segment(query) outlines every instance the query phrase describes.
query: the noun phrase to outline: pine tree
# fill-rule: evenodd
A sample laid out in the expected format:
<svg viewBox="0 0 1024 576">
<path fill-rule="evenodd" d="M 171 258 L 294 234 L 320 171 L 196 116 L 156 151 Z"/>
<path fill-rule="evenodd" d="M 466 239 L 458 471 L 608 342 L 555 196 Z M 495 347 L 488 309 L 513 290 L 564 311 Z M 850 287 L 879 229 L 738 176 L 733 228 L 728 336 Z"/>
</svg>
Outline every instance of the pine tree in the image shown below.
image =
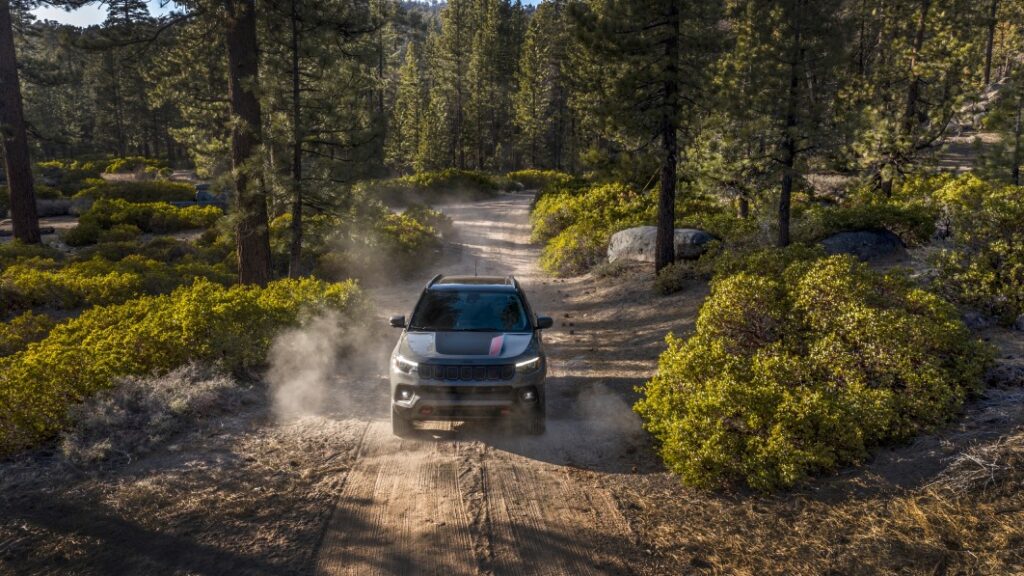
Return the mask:
<svg viewBox="0 0 1024 576">
<path fill-rule="evenodd" d="M 3 127 L 3 138 L 4 166 L 10 197 L 10 208 L 15 238 L 26 243 L 39 243 L 41 238 L 36 207 L 34 187 L 27 134 L 25 125 L 10 5 L 8 0 L 0 0 L 0 123 Z"/>
<path fill-rule="evenodd" d="M 523 42 L 516 76 L 518 91 L 514 100 L 515 121 L 518 132 L 518 145 L 532 167 L 565 169 L 570 166 L 574 119 L 568 101 L 570 86 L 564 68 L 567 64 L 569 37 L 565 6 L 559 1 L 541 3 L 531 18 Z"/>
<path fill-rule="evenodd" d="M 694 102 L 699 100 L 712 51 L 704 48 L 713 34 L 720 6 L 716 0 L 682 3 L 672 0 L 608 0 L 589 4 L 574 4 L 574 21 L 581 35 L 573 66 L 577 85 L 583 97 L 577 104 L 590 109 L 586 111 L 593 125 L 612 129 L 616 137 L 641 147 L 656 140 L 658 148 L 660 190 L 658 204 L 655 268 L 660 270 L 674 261 L 674 236 L 679 134 Z"/>
<path fill-rule="evenodd" d="M 418 49 L 415 43 L 410 42 L 406 50 L 405 61 L 399 72 L 398 88 L 389 124 L 387 147 L 387 160 L 389 165 L 399 171 L 408 171 L 414 168 L 421 139 L 421 131 L 426 103 L 426 98 L 420 74 L 421 63 Z"/>
<path fill-rule="evenodd" d="M 738 121 L 733 127 L 741 130 L 733 136 L 740 143 L 759 141 L 764 143 L 764 150 L 757 153 L 774 159 L 781 180 L 778 204 L 778 246 L 787 246 L 790 241 L 790 208 L 793 189 L 805 170 L 807 154 L 811 151 L 821 154 L 828 145 L 830 107 L 837 90 L 836 77 L 844 56 L 842 37 L 834 32 L 841 29 L 840 14 L 841 0 L 746 0 L 733 4 L 730 21 L 736 32 L 735 46 L 724 58 L 719 75 L 722 103 Z"/>
<path fill-rule="evenodd" d="M 256 25 L 256 7 L 253 0 L 225 0 L 229 98 L 232 120 L 232 163 L 237 207 L 236 242 L 240 283 L 264 285 L 271 279 L 271 271 L 266 193 L 259 172 L 258 152 L 262 137 L 261 105 L 258 96 L 258 47 Z"/>
</svg>

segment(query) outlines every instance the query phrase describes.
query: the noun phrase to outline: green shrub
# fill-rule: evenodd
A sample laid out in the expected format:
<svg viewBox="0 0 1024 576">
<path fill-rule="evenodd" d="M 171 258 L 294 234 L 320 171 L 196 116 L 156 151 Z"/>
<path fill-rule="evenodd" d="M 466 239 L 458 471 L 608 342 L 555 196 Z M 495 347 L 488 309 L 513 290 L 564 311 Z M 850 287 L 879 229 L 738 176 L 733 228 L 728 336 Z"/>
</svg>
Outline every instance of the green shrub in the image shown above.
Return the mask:
<svg viewBox="0 0 1024 576">
<path fill-rule="evenodd" d="M 402 213 L 405 216 L 412 219 L 418 223 L 431 228 L 439 234 L 446 237 L 451 235 L 454 229 L 452 219 L 442 212 L 421 204 L 414 204 L 406 208 Z"/>
<path fill-rule="evenodd" d="M 42 307 L 57 309 L 71 309 L 86 306 L 119 303 L 141 295 L 166 293 L 199 277 L 222 284 L 232 284 L 235 276 L 221 266 L 190 262 L 168 265 L 137 255 L 132 255 L 115 262 L 98 257 L 88 260 L 73 262 L 61 268 L 54 261 L 32 260 L 10 266 L 0 274 L 0 301 L 5 309 L 18 310 Z"/>
<path fill-rule="evenodd" d="M 118 199 L 133 202 L 162 202 L 185 201 L 193 200 L 195 196 L 195 187 L 189 184 L 165 181 L 118 181 L 114 182 L 98 181 L 74 195 L 79 198 L 106 199 Z"/>
<path fill-rule="evenodd" d="M 247 370 L 263 363 L 272 339 L 281 329 L 296 325 L 321 310 L 336 310 L 353 322 L 361 310 L 359 290 L 354 283 L 330 284 L 311 279 L 274 281 L 265 288 L 241 285 L 228 288 L 202 280 L 164 296 L 145 297 L 112 306 L 94 307 L 78 317 L 56 326 L 44 340 L 29 345 L 25 350 L 0 360 L 0 454 L 7 453 L 52 436 L 66 424 L 68 408 L 110 385 L 116 377 L 163 373 L 191 361 L 214 363 L 228 370 Z"/>
<path fill-rule="evenodd" d="M 573 224 L 584 222 L 586 228 L 604 233 L 606 237 L 619 230 L 652 222 L 656 213 L 656 194 L 642 193 L 626 185 L 614 183 L 596 186 L 580 191 L 561 191 L 543 196 L 537 203 L 531 215 L 532 230 L 531 239 L 535 242 L 544 242 L 556 237 Z"/>
<path fill-rule="evenodd" d="M 80 220 L 78 224 L 62 233 L 61 238 L 63 242 L 72 247 L 80 247 L 94 244 L 98 242 L 103 231 L 100 225 L 96 221 Z"/>
<path fill-rule="evenodd" d="M 701 309 L 694 336 L 684 340 L 670 336 L 656 375 L 640 390 L 643 396 L 634 407 L 660 445 L 660 453 L 669 468 L 690 485 L 708 487 L 741 482 L 761 491 L 790 486 L 811 474 L 862 460 L 871 446 L 905 439 L 950 419 L 970 392 L 978 389 L 993 352 L 972 338 L 953 307 L 900 276 L 876 274 L 850 256 L 836 256 L 812 261 L 797 259 L 778 276 L 744 272 L 714 280 L 711 295 Z M 772 268 L 784 258 L 763 258 L 748 268 Z"/>
<path fill-rule="evenodd" d="M 9 266 L 30 259 L 59 260 L 64 257 L 59 250 L 43 244 L 26 244 L 16 240 L 5 242 L 0 242 L 0 271 Z"/>
<path fill-rule="evenodd" d="M 371 277 L 383 278 L 415 273 L 432 263 L 441 247 L 440 233 L 451 232 L 451 220 L 441 212 L 419 205 L 411 206 L 403 212 L 396 214 L 377 202 L 371 201 L 362 205 L 359 210 L 342 215 L 315 214 L 304 216 L 303 251 L 303 266 L 320 277 L 331 280 L 352 277 Z M 274 219 L 270 224 L 272 257 L 275 270 L 282 274 L 288 270 L 291 215 L 286 213 Z"/>
<path fill-rule="evenodd" d="M 54 160 L 41 162 L 36 165 L 42 176 L 41 180 L 49 182 L 65 196 L 71 196 L 88 186 L 88 181 L 99 179 L 103 168 L 97 162 L 72 160 Z"/>
<path fill-rule="evenodd" d="M 412 203 L 434 203 L 442 201 L 481 198 L 489 197 L 498 191 L 509 188 L 509 180 L 482 172 L 453 169 L 447 169 L 439 172 L 427 172 L 396 178 L 360 182 L 353 187 L 355 193 L 389 205 L 402 205 Z"/>
<path fill-rule="evenodd" d="M 939 212 L 935 206 L 918 201 L 913 203 L 883 202 L 842 206 L 813 206 L 806 210 L 796 222 L 794 235 L 799 241 L 815 242 L 839 232 L 858 230 L 885 229 L 895 234 L 908 246 L 918 246 L 927 243 L 935 233 Z"/>
<path fill-rule="evenodd" d="M 99 242 L 118 242 L 129 241 L 140 236 L 142 232 L 139 227 L 133 224 L 122 223 L 113 225 L 108 229 L 101 232 L 98 239 Z"/>
<path fill-rule="evenodd" d="M 79 218 L 79 224 L 65 233 L 63 239 L 68 245 L 77 247 L 95 243 L 99 241 L 122 241 L 134 238 L 141 232 L 162 234 L 184 230 L 210 227 L 222 214 L 221 209 L 213 206 L 190 206 L 179 208 L 163 202 L 134 203 L 119 199 L 111 200 L 102 199 L 97 201 Z"/>
<path fill-rule="evenodd" d="M 131 157 L 115 158 L 106 166 L 104 172 L 108 174 L 120 174 L 142 172 L 146 171 L 153 172 L 157 172 L 167 166 L 158 159 L 149 158 L 138 156 Z"/>
<path fill-rule="evenodd" d="M 935 256 L 933 260 L 938 272 L 934 285 L 935 289 L 955 301 L 979 310 L 995 318 L 1004 324 L 1011 324 L 1024 310 L 1024 207 L 1024 187 L 991 185 L 969 174 L 949 182 L 935 193 L 935 197 L 943 205 L 948 228 L 953 240 L 952 246 Z"/>
<path fill-rule="evenodd" d="M 545 271 L 558 276 L 570 276 L 582 274 L 605 259 L 610 232 L 597 228 L 594 223 L 588 221 L 572 224 L 547 243 L 541 254 L 540 265 Z"/>
<path fill-rule="evenodd" d="M 616 232 L 631 227 L 655 224 L 657 215 L 657 191 L 643 193 L 623 184 L 613 183 L 593 186 L 583 189 L 563 188 L 545 193 L 539 197 L 531 213 L 531 241 L 545 244 L 541 262 L 546 271 L 561 275 L 582 273 L 602 260 L 610 238 Z M 700 228 L 733 246 L 752 245 L 759 230 L 756 220 L 737 218 L 730 209 L 712 198 L 694 193 L 682 194 L 676 205 L 676 228 Z"/>
<path fill-rule="evenodd" d="M 708 281 L 712 277 L 721 257 L 724 252 L 720 243 L 714 242 L 705 253 L 695 260 L 680 260 L 670 264 L 657 273 L 654 284 L 654 290 L 656 294 L 667 295 L 682 291 L 696 284 Z M 729 251 L 730 256 L 737 252 Z"/>
<path fill-rule="evenodd" d="M 526 169 L 507 173 L 505 177 L 510 181 L 521 184 L 525 189 L 542 191 L 550 189 L 574 187 L 579 187 L 582 181 L 577 177 L 566 173 L 553 170 L 548 170 Z"/>
<path fill-rule="evenodd" d="M 29 344 L 44 339 L 56 322 L 50 316 L 29 311 L 15 317 L 8 322 L 0 323 L 0 357 L 11 355 L 26 348 Z"/>
</svg>

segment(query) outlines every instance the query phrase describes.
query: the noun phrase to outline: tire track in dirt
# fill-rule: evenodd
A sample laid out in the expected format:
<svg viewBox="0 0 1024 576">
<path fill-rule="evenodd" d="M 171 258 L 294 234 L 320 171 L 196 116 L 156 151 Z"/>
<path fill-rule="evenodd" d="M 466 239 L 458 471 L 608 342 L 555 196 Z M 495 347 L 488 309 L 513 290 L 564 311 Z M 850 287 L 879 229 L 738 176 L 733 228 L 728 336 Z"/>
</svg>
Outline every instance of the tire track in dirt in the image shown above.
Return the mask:
<svg viewBox="0 0 1024 576">
<path fill-rule="evenodd" d="M 388 413 L 372 414 L 361 454 L 348 474 L 344 491 L 327 526 L 318 555 L 317 573 L 327 575 L 414 574 L 456 576 L 467 574 L 560 575 L 630 574 L 625 558 L 634 553 L 628 526 L 612 499 L 578 463 L 606 459 L 609 442 L 602 442 L 598 453 L 591 433 L 596 429 L 585 413 L 569 405 L 552 414 L 552 396 L 578 394 L 577 383 L 569 373 L 549 382 L 549 426 L 547 435 L 536 438 L 487 424 L 445 424 L 418 431 L 414 438 L 401 440 L 391 435 Z M 441 273 L 517 274 L 537 311 L 554 314 L 566 307 L 559 292 L 536 268 L 538 249 L 529 244 L 528 212 L 530 195 L 510 195 L 491 201 L 445 207 L 445 211 L 453 218 L 462 248 L 457 258 L 439 267 Z M 382 316 L 409 311 L 422 285 L 409 283 L 374 291 Z M 554 365 L 559 364 L 557 338 L 548 351 Z"/>
</svg>

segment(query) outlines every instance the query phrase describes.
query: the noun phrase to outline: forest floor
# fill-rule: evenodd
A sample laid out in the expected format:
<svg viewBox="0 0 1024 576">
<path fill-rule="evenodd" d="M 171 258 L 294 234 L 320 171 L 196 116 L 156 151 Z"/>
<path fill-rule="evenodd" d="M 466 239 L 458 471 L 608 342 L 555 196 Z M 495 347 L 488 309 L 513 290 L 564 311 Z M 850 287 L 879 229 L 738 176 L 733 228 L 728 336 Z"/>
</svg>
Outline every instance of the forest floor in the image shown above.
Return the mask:
<svg viewBox="0 0 1024 576">
<path fill-rule="evenodd" d="M 490 201 L 445 206 L 459 234 L 437 273 L 517 274 L 536 310 L 557 320 L 544 338 L 550 360 L 547 433 L 538 438 L 483 424 L 436 425 L 407 440 L 391 436 L 388 415 L 387 359 L 398 333 L 383 331 L 363 338 L 361 357 L 333 378 L 328 399 L 299 418 L 277 419 L 268 400 L 255 401 L 235 416 L 207 422 L 142 459 L 115 467 L 82 470 L 43 450 L 0 464 L 0 574 L 546 574 L 858 574 L 1024 573 L 1024 387 L 993 389 L 967 406 L 962 420 L 908 445 L 878 451 L 869 463 L 775 496 L 688 490 L 664 470 L 631 407 L 639 386 L 654 372 L 666 333 L 689 334 L 708 288 L 701 284 L 666 298 L 651 292 L 652 273 L 645 265 L 611 278 L 590 275 L 561 281 L 544 276 L 537 267 L 538 248 L 529 243 L 529 195 L 511 193 Z M 382 327 L 387 316 L 410 311 L 424 279 L 372 289 Z M 936 488 L 967 462 L 978 461 L 983 473 L 977 488 L 958 492 Z M 1022 334 L 995 330 L 985 334 L 1001 347 L 1003 362 L 1022 362 L 1024 345 Z"/>
</svg>

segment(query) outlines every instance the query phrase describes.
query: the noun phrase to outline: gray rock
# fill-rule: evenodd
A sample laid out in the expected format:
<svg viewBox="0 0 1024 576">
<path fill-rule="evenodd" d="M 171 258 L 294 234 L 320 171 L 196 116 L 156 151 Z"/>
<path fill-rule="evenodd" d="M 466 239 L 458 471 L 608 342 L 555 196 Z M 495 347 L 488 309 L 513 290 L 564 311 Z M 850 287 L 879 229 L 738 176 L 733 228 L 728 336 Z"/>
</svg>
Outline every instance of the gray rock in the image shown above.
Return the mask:
<svg viewBox="0 0 1024 576">
<path fill-rule="evenodd" d="M 971 310 L 964 313 L 962 319 L 967 327 L 974 330 L 981 330 L 989 327 L 993 324 L 988 317 L 976 311 Z"/>
<path fill-rule="evenodd" d="M 1013 326 L 1015 330 L 1024 331 L 1024 314 L 1020 314 L 1016 319 Z"/>
<path fill-rule="evenodd" d="M 37 214 L 39 217 L 58 216 L 68 215 L 72 204 L 72 200 L 66 199 L 38 199 L 36 203 L 37 205 Z"/>
<path fill-rule="evenodd" d="M 657 229 L 653 226 L 642 226 L 619 231 L 613 235 L 610 241 L 607 253 L 609 262 L 614 262 L 620 260 L 629 260 L 645 262 L 654 262 L 655 258 L 656 234 Z M 695 259 L 701 256 L 707 249 L 708 245 L 715 237 L 705 231 L 696 229 L 676 229 L 674 239 L 676 259 Z"/>
<path fill-rule="evenodd" d="M 985 374 L 985 381 L 989 386 L 998 387 L 1017 387 L 1024 386 L 1024 366 L 1017 364 L 999 362 Z"/>
<path fill-rule="evenodd" d="M 820 241 L 828 254 L 851 254 L 862 260 L 871 260 L 883 257 L 903 254 L 906 246 L 897 235 L 886 230 L 860 230 L 856 231 L 839 232 Z"/>
</svg>

